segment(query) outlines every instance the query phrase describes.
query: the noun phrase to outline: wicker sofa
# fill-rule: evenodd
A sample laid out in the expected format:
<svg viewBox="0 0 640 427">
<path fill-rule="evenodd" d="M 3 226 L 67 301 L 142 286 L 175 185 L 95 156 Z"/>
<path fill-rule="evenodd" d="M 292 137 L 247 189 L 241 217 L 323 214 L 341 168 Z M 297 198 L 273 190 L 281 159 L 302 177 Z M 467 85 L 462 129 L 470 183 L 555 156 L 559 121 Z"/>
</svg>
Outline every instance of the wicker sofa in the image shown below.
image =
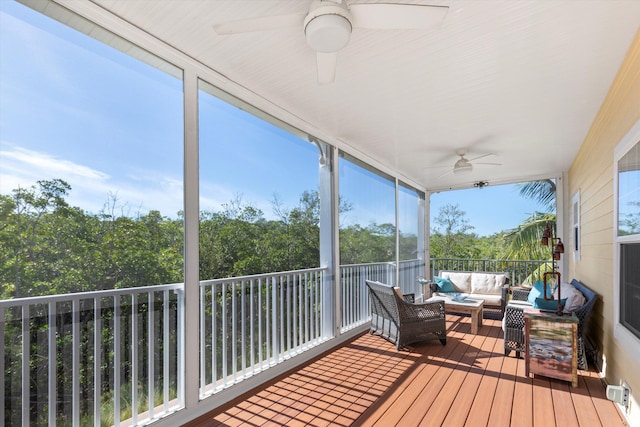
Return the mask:
<svg viewBox="0 0 640 427">
<path fill-rule="evenodd" d="M 493 312 L 495 318 L 501 319 L 504 313 L 509 291 L 509 275 L 505 272 L 488 272 L 440 271 L 437 276 L 441 278 L 450 280 L 454 288 L 455 292 L 466 294 L 471 298 L 476 299 L 481 299 L 485 302 L 483 311 L 485 316 Z M 440 290 L 436 282 L 430 283 L 431 296 L 449 297 L 451 295 Z"/>
<path fill-rule="evenodd" d="M 506 307 L 503 322 L 505 356 L 508 356 L 513 349 L 516 353 L 516 357 L 520 357 L 520 353 L 525 351 L 524 345 L 525 341 L 524 332 L 524 317 L 523 310 L 532 306 L 527 301 L 529 290 L 519 289 L 512 290 L 512 299 Z M 578 367 L 581 369 L 587 369 L 587 362 L 585 352 L 585 332 L 589 317 L 597 299 L 597 294 L 593 291 L 577 280 L 573 279 L 570 284 L 582 293 L 585 298 L 584 304 L 573 311 L 578 318 Z"/>
<path fill-rule="evenodd" d="M 442 345 L 446 345 L 446 328 L 445 309 L 443 301 L 424 303 L 409 303 L 403 297 L 399 288 L 378 282 L 367 280 L 366 284 L 370 292 L 371 310 L 371 322 L 370 333 L 379 335 L 395 344 L 398 350 L 409 344 L 434 339 L 439 339 Z"/>
</svg>

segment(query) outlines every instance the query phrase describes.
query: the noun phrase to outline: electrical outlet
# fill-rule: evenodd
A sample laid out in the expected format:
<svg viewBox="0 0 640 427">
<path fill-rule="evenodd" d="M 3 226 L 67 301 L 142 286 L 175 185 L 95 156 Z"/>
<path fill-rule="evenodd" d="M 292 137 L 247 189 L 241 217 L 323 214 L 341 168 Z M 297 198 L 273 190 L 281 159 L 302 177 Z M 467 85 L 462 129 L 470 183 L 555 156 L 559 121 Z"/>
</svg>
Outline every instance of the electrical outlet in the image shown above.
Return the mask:
<svg viewBox="0 0 640 427">
<path fill-rule="evenodd" d="M 626 410 L 629 406 L 629 395 L 630 395 L 628 386 L 616 386 L 608 385 L 606 391 L 606 398 L 623 406 L 624 406 Z"/>
<path fill-rule="evenodd" d="M 631 407 L 630 403 L 631 389 L 629 385 L 625 380 L 621 381 L 621 385 L 623 388 L 626 394 L 626 400 L 624 404 L 624 405 L 627 415 L 630 411 Z"/>
</svg>

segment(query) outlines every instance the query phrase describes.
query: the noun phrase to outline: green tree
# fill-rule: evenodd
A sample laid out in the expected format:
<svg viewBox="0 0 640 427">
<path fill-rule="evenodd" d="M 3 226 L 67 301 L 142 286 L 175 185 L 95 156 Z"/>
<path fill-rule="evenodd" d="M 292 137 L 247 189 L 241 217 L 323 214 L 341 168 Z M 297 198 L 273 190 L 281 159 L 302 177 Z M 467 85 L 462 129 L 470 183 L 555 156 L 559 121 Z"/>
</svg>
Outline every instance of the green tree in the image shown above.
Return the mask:
<svg viewBox="0 0 640 427">
<path fill-rule="evenodd" d="M 433 258 L 467 258 L 471 256 L 473 244 L 477 237 L 475 234 L 469 233 L 474 228 L 465 216 L 467 212 L 461 211 L 459 204 L 446 204 L 440 208 L 438 215 L 434 219 L 435 224 L 432 228 L 431 233 L 431 253 Z"/>
</svg>

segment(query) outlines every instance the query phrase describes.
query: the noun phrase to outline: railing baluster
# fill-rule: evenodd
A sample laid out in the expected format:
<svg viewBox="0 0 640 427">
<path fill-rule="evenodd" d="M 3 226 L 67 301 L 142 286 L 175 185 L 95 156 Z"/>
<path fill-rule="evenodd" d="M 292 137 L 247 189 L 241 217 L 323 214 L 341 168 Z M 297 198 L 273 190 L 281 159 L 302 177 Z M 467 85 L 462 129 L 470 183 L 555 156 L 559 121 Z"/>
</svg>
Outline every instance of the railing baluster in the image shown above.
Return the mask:
<svg viewBox="0 0 640 427">
<path fill-rule="evenodd" d="M 268 279 L 268 277 L 265 281 L 265 309 L 266 313 L 265 320 L 265 334 L 266 350 L 265 359 L 266 365 L 268 368 L 272 352 L 271 348 L 272 344 L 272 339 L 271 335 L 272 329 L 271 321 L 272 299 L 272 295 L 270 289 L 270 284 L 274 278 Z"/>
<path fill-rule="evenodd" d="M 114 316 L 113 317 L 113 341 L 114 363 L 113 367 L 114 383 L 114 403 L 113 401 L 114 409 L 114 426 L 119 427 L 120 423 L 121 379 L 121 349 L 120 300 L 120 296 L 117 295 L 113 297 Z"/>
<path fill-rule="evenodd" d="M 280 307 L 279 311 L 280 327 L 280 340 L 278 350 L 278 357 L 276 360 L 279 362 L 284 360 L 285 340 L 285 311 L 284 307 L 285 299 L 284 294 L 285 290 L 282 275 L 279 278 L 279 299 Z"/>
<path fill-rule="evenodd" d="M 131 383 L 132 415 L 133 425 L 137 425 L 138 403 L 138 393 L 137 391 L 138 381 L 138 323 L 137 294 L 133 294 L 131 297 L 131 338 L 132 342 L 131 349 L 131 367 L 132 365 Z"/>
<path fill-rule="evenodd" d="M 155 356 L 155 338 L 154 331 L 155 303 L 154 292 L 151 290 L 148 294 L 148 302 L 147 319 L 148 335 L 147 339 L 148 343 L 147 358 L 148 356 L 148 373 L 147 371 L 148 379 L 148 410 L 149 418 L 153 418 L 155 402 L 155 387 L 154 383 L 155 377 L 155 366 L 154 362 Z"/>
<path fill-rule="evenodd" d="M 286 346 L 287 346 L 285 354 L 291 356 L 292 346 L 292 335 L 294 326 L 293 319 L 291 302 L 292 296 L 292 281 L 294 280 L 292 275 L 288 275 L 285 284 L 284 282 L 286 297 L 286 311 L 285 326 L 284 331 L 286 334 Z"/>
<path fill-rule="evenodd" d="M 101 374 L 102 330 L 101 299 L 99 296 L 94 299 L 94 426 L 99 427 L 101 424 L 101 390 L 102 386 L 101 379 Z"/>
<path fill-rule="evenodd" d="M 185 347 L 185 334 L 186 332 L 184 327 L 185 321 L 184 298 L 184 288 L 180 288 L 173 291 L 177 294 L 177 330 L 178 334 L 177 353 L 178 368 L 177 371 L 177 380 L 178 388 L 177 392 L 179 405 L 181 407 L 185 407 L 185 383 L 184 385 L 185 361 L 184 354 L 186 350 Z"/>
<path fill-rule="evenodd" d="M 271 286 L 272 298 L 271 304 L 272 304 L 271 316 L 272 340 L 272 359 L 273 363 L 278 362 L 278 333 L 277 320 L 279 316 L 277 314 L 277 285 L 276 279 L 277 278 L 273 277 Z"/>
<path fill-rule="evenodd" d="M 200 338 L 199 342 L 200 346 L 200 390 L 200 395 L 204 394 L 206 382 L 205 355 L 206 341 L 205 336 L 206 338 L 205 324 L 206 302 L 205 295 L 206 291 L 205 287 L 200 287 L 200 318 L 199 316 L 200 324 Z M 211 385 L 215 385 L 215 381 L 213 381 Z"/>
<path fill-rule="evenodd" d="M 163 382 L 163 408 L 164 412 L 168 412 L 169 394 L 169 329 L 169 312 L 170 304 L 169 291 L 164 289 L 163 294 L 163 368 L 162 372 Z"/>
<path fill-rule="evenodd" d="M 217 365 L 217 323 L 216 319 L 217 315 L 217 285 L 213 284 L 211 288 L 212 314 L 211 312 L 211 335 L 212 369 L 212 386 L 215 391 L 217 382 L 217 372 L 218 374 Z M 204 310 L 202 315 L 204 316 Z M 204 355 L 204 348 L 203 353 Z"/>
<path fill-rule="evenodd" d="M 246 323 L 247 319 L 246 314 L 245 299 L 245 282 L 246 281 L 242 280 L 239 282 L 240 286 L 241 314 L 241 356 L 242 360 L 241 367 L 243 375 L 244 377 L 246 374 L 246 353 L 245 349 L 246 341 Z"/>
<path fill-rule="evenodd" d="M 23 389 L 22 398 L 22 425 L 26 426 L 30 425 L 29 413 L 30 383 L 30 372 L 29 368 L 30 356 L 30 348 L 29 331 L 30 315 L 29 304 L 22 305 L 22 391 Z"/>
<path fill-rule="evenodd" d="M 5 309 L 2 307 L 0 307 L 0 372 L 6 372 L 5 367 Z M 5 420 L 5 374 L 0 379 L 0 402 L 3 402 L 0 406 L 0 420 Z"/>
<path fill-rule="evenodd" d="M 231 359 L 233 381 L 235 382 L 237 378 L 236 374 L 237 372 L 237 328 L 236 319 L 237 308 L 236 287 L 236 282 L 230 282 L 231 292 L 231 341 L 230 343 L 231 347 L 232 361 Z"/>
<path fill-rule="evenodd" d="M 255 329 L 254 331 L 255 323 L 255 309 L 254 307 L 255 295 L 254 291 L 255 283 L 254 279 L 250 279 L 249 285 L 250 287 L 250 344 L 250 358 L 251 374 L 255 374 L 255 366 L 256 362 L 255 357 Z"/>
<path fill-rule="evenodd" d="M 227 378 L 228 374 L 227 367 L 227 333 L 228 335 L 227 326 L 227 304 L 226 287 L 226 283 L 222 283 L 221 290 L 222 297 L 221 299 L 222 303 L 221 307 L 222 313 L 221 312 L 222 322 L 221 336 L 222 346 L 222 370 L 223 386 L 227 386 Z"/>
<path fill-rule="evenodd" d="M 263 363 L 263 326 L 262 318 L 263 320 L 263 303 L 262 299 L 263 291 L 262 293 L 263 285 L 263 281 L 260 277 L 258 280 L 258 304 L 257 308 L 258 312 L 258 362 L 261 370 Z M 264 309 L 265 317 L 268 310 Z M 264 287 L 266 293 L 266 284 Z"/>
<path fill-rule="evenodd" d="M 73 425 L 80 425 L 80 353 L 80 322 L 79 318 L 80 310 L 80 302 L 76 297 L 72 302 L 72 354 L 72 407 Z"/>
<path fill-rule="evenodd" d="M 48 425 L 51 427 L 55 427 L 56 423 L 56 409 L 57 387 L 57 337 L 56 314 L 56 303 L 51 301 L 48 305 L 48 356 L 49 360 L 48 367 Z M 0 369 L 3 373 L 5 369 Z M 0 342 L 4 343 L 4 339 Z M 4 419 L 2 416 L 0 420 Z M 3 398 L 1 401 L 4 402 Z"/>
</svg>

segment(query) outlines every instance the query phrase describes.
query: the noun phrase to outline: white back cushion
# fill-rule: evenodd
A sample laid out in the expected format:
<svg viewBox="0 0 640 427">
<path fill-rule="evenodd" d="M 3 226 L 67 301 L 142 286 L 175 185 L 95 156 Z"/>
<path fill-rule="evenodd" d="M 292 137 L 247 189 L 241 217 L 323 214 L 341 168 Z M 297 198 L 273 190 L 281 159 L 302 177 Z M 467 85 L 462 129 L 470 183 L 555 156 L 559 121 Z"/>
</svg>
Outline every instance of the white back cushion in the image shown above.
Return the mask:
<svg viewBox="0 0 640 427">
<path fill-rule="evenodd" d="M 471 276 L 471 293 L 490 294 L 501 294 L 501 288 L 506 284 L 506 275 L 502 274 L 497 274 L 473 273 Z"/>
<path fill-rule="evenodd" d="M 447 278 L 451 281 L 454 287 L 457 292 L 466 293 L 471 293 L 471 273 L 449 272 L 444 271 L 440 273 L 440 277 Z"/>
</svg>

